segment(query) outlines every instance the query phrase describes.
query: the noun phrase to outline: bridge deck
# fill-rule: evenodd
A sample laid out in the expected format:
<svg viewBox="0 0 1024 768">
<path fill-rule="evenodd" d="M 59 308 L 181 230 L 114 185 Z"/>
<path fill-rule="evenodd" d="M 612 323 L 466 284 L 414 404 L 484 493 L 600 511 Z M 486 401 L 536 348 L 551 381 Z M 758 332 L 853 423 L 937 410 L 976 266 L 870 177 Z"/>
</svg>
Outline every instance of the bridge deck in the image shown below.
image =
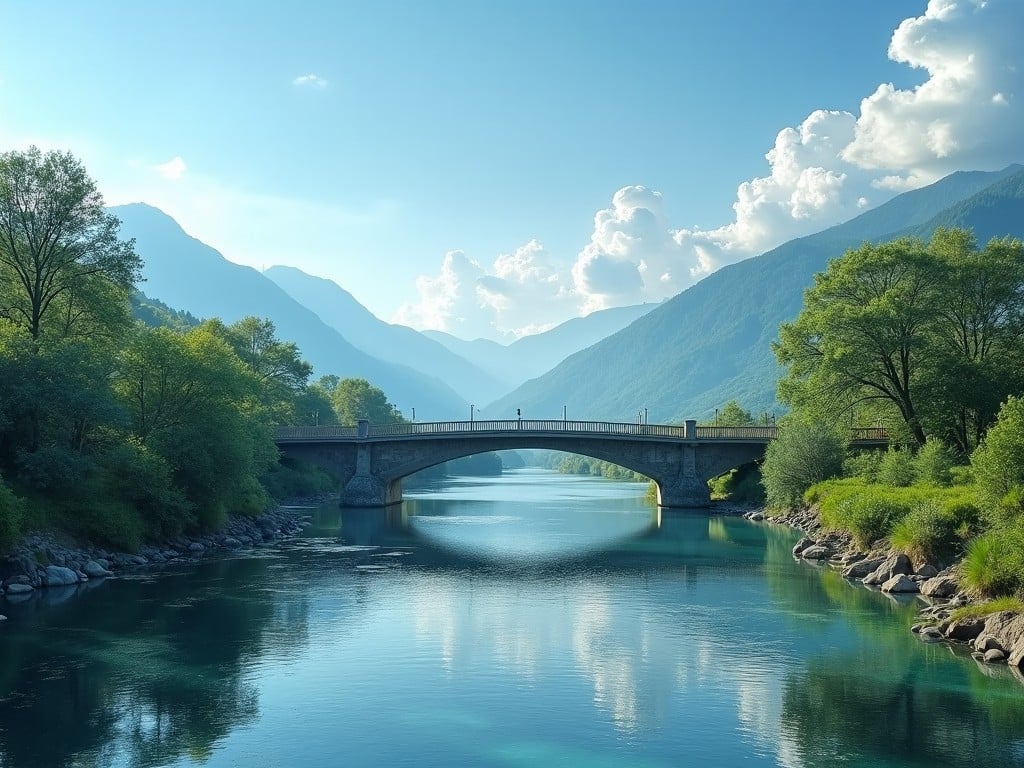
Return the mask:
<svg viewBox="0 0 1024 768">
<path fill-rule="evenodd" d="M 778 426 L 712 426 L 674 425 L 558 420 L 528 420 L 514 419 L 407 423 L 383 425 L 366 424 L 355 426 L 300 426 L 278 427 L 274 438 L 278 444 L 320 442 L 356 442 L 364 440 L 455 437 L 521 434 L 540 435 L 623 437 L 678 441 L 682 440 L 754 442 L 768 442 L 778 437 Z M 851 443 L 863 445 L 884 445 L 888 443 L 887 431 L 882 427 L 851 429 Z"/>
</svg>

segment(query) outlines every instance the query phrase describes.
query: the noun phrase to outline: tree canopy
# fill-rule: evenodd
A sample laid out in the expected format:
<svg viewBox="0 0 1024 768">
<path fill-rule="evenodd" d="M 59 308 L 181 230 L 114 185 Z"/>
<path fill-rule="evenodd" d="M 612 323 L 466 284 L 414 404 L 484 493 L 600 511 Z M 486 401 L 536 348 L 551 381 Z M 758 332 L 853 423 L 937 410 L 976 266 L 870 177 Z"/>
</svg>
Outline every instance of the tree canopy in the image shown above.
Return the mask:
<svg viewBox="0 0 1024 768">
<path fill-rule="evenodd" d="M 63 337 L 82 322 L 102 320 L 104 313 L 119 304 L 111 301 L 111 290 L 126 295 L 140 277 L 141 261 L 134 251 L 133 242 L 118 239 L 119 221 L 104 210 L 103 198 L 81 162 L 69 153 L 53 151 L 43 153 L 34 146 L 26 151 L 12 151 L 0 154 L 0 313 L 28 330 L 35 340 L 43 334 L 50 320 L 55 333 Z"/>
<path fill-rule="evenodd" d="M 794 322 L 783 325 L 773 351 L 788 370 L 779 387 L 780 398 L 796 410 L 821 418 L 849 420 L 895 418 L 920 446 L 930 435 L 946 440 L 967 454 L 994 419 L 1000 402 L 1022 386 L 1020 330 L 1024 325 L 1024 250 L 1019 240 L 993 240 L 979 251 L 969 231 L 939 229 L 929 244 L 909 238 L 876 245 L 866 244 L 835 259 L 806 292 L 804 308 Z"/>
</svg>

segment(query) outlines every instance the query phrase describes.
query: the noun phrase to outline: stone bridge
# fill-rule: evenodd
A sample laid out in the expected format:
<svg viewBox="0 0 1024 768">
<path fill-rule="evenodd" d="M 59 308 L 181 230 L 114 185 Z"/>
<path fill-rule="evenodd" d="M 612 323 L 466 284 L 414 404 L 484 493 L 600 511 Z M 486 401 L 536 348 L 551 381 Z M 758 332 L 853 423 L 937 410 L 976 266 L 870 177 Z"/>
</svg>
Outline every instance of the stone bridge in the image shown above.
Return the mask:
<svg viewBox="0 0 1024 768">
<path fill-rule="evenodd" d="M 340 478 L 340 504 L 353 507 L 380 507 L 402 502 L 401 479 L 418 471 L 446 461 L 478 453 L 521 448 L 545 449 L 569 452 L 607 461 L 643 474 L 656 482 L 659 506 L 691 508 L 707 506 L 710 502 L 708 480 L 736 467 L 762 458 L 767 444 L 778 434 L 775 426 L 725 427 L 698 427 L 693 419 L 679 425 L 549 420 L 473 421 L 371 425 L 363 420 L 356 426 L 281 427 L 274 438 L 283 455 L 320 465 Z M 888 445 L 884 429 L 855 430 L 852 443 L 867 447 Z"/>
</svg>

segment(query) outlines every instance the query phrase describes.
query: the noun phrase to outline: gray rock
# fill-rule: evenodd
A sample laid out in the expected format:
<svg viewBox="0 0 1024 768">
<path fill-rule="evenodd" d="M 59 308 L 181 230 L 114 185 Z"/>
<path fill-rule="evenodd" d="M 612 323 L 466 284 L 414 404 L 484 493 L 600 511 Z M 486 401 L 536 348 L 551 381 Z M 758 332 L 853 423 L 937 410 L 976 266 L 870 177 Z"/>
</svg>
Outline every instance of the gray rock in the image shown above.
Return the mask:
<svg viewBox="0 0 1024 768">
<path fill-rule="evenodd" d="M 7 595 L 17 595 L 30 593 L 34 591 L 34 587 L 29 584 L 19 583 L 9 583 L 6 587 L 6 591 Z"/>
<path fill-rule="evenodd" d="M 922 583 L 920 590 L 921 594 L 929 597 L 944 598 L 952 596 L 957 591 L 957 583 L 951 576 L 937 576 L 929 579 Z"/>
<path fill-rule="evenodd" d="M 197 554 L 202 553 L 206 550 L 203 544 L 199 542 L 191 542 L 187 548 L 189 552 Z"/>
<path fill-rule="evenodd" d="M 919 636 L 922 641 L 929 642 L 937 642 L 943 639 L 942 633 L 937 626 L 927 626 L 920 629 Z"/>
<path fill-rule="evenodd" d="M 68 568 L 51 564 L 44 569 L 44 580 L 45 586 L 65 586 L 79 583 L 79 577 L 75 572 Z"/>
<path fill-rule="evenodd" d="M 764 520 L 764 513 L 756 511 L 749 514 L 748 519 L 755 522 L 759 522 Z"/>
<path fill-rule="evenodd" d="M 1006 655 L 1004 651 L 998 648 L 994 648 L 984 652 L 984 661 L 988 663 L 995 663 L 1004 662 L 1006 659 Z"/>
<path fill-rule="evenodd" d="M 863 579 L 863 583 L 867 585 L 878 585 L 883 584 L 899 574 L 909 575 L 914 572 L 910 559 L 903 553 L 894 552 L 887 556 L 877 568 Z"/>
<path fill-rule="evenodd" d="M 897 574 L 885 582 L 881 587 L 881 591 L 889 593 L 915 593 L 919 591 L 917 583 L 912 580 L 905 574 Z"/>
<path fill-rule="evenodd" d="M 855 578 L 864 578 L 873 572 L 884 562 L 885 558 L 863 558 L 858 561 L 852 563 L 842 571 L 843 577 L 852 579 Z"/>
<path fill-rule="evenodd" d="M 82 570 L 89 578 L 96 578 L 110 576 L 111 572 L 97 561 L 95 560 L 89 560 L 83 565 Z"/>
<path fill-rule="evenodd" d="M 965 641 L 973 641 L 984 630 L 984 619 L 969 617 L 950 622 L 943 627 L 944 635 L 950 639 Z"/>
<path fill-rule="evenodd" d="M 831 552 L 828 548 L 821 545 L 816 544 L 811 546 L 810 546 L 801 551 L 800 557 L 810 560 L 821 560 L 826 559 L 830 556 Z"/>
<path fill-rule="evenodd" d="M 925 563 L 916 570 L 916 575 L 924 579 L 930 579 L 938 575 L 939 571 L 933 565 Z"/>
<path fill-rule="evenodd" d="M 240 541 L 234 537 L 230 536 L 226 536 L 223 540 L 222 545 L 227 548 L 231 549 L 235 549 L 241 547 L 242 545 Z"/>
</svg>

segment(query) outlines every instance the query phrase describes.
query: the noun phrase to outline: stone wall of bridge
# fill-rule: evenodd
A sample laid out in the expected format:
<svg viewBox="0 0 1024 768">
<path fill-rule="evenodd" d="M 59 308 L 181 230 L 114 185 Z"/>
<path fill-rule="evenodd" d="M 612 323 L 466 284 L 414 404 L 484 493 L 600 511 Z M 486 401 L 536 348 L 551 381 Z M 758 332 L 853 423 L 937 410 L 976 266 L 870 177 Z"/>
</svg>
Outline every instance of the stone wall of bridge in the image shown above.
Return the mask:
<svg viewBox="0 0 1024 768">
<path fill-rule="evenodd" d="M 291 442 L 281 445 L 282 454 L 316 463 L 339 477 L 341 505 L 356 507 L 379 507 L 402 502 L 401 480 L 415 472 L 446 461 L 483 452 L 513 449 L 547 449 L 579 454 L 614 463 L 650 477 L 658 486 L 658 501 L 661 506 L 691 508 L 707 506 L 710 502 L 707 480 L 729 470 L 764 456 L 765 441 L 732 442 L 656 440 L 619 436 L 580 436 L 525 432 L 424 438 L 419 437 L 349 440 L 333 442 Z"/>
</svg>

